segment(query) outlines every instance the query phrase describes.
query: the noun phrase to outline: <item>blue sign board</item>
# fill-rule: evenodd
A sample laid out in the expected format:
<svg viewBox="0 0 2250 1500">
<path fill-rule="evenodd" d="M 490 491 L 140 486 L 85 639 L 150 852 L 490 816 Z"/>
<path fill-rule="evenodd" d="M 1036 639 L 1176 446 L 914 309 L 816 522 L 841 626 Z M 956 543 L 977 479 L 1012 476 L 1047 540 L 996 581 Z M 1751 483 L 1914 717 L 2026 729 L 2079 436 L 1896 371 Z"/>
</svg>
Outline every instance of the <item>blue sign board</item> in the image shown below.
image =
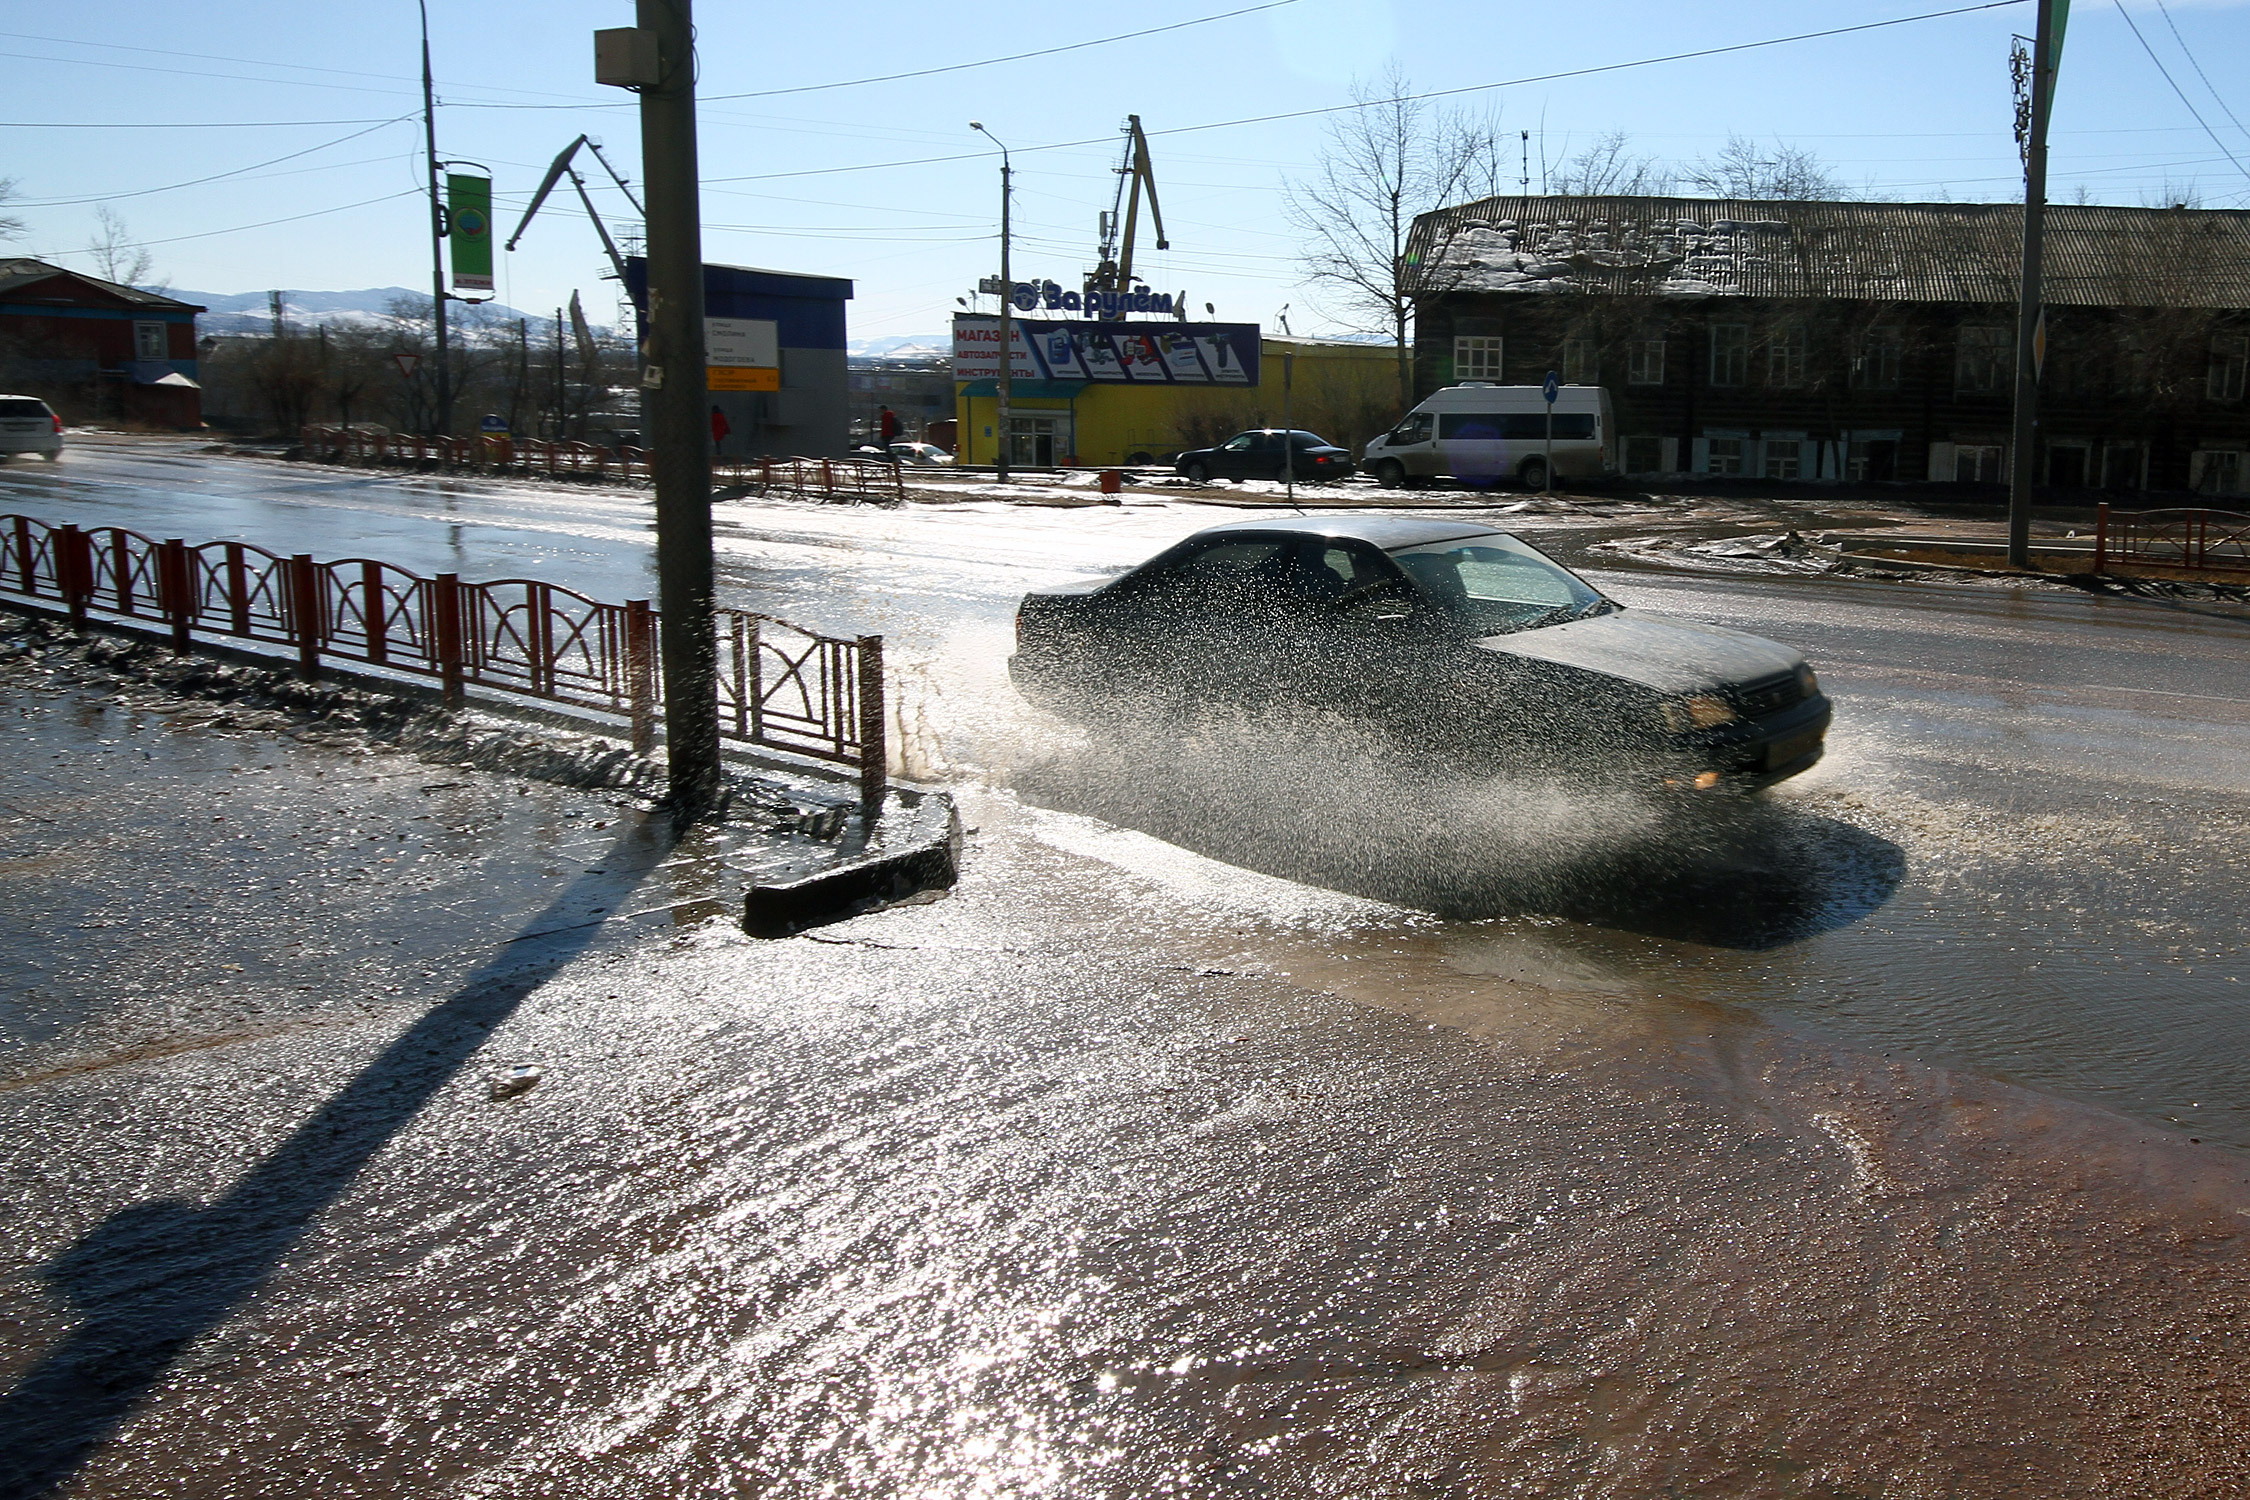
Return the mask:
<svg viewBox="0 0 2250 1500">
<path fill-rule="evenodd" d="M 1260 380 L 1261 335 L 1257 325 L 1171 322 L 1113 323 L 1017 319 L 1010 324 L 1012 378 L 1123 384 L 1173 384 L 1257 385 Z M 954 376 L 958 380 L 992 379 L 999 374 L 999 331 L 997 318 L 955 316 Z"/>
<path fill-rule="evenodd" d="M 487 414 L 480 419 L 480 429 L 487 433 L 505 433 L 509 430 L 506 419 L 496 414 Z"/>
<path fill-rule="evenodd" d="M 1558 400 L 1560 383 L 1556 372 L 1550 370 L 1546 375 L 1543 387 L 1544 400 L 1551 405 Z"/>
</svg>

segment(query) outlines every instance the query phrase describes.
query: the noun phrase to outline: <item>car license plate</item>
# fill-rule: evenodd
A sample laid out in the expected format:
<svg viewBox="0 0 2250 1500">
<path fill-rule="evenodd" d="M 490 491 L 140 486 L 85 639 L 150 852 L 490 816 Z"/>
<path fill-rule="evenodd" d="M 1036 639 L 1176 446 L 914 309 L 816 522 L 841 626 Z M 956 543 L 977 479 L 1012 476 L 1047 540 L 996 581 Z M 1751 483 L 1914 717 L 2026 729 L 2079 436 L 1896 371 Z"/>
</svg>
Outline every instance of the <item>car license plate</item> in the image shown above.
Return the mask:
<svg viewBox="0 0 2250 1500">
<path fill-rule="evenodd" d="M 1770 744 L 1767 750 L 1765 762 L 1767 770 L 1779 769 L 1801 758 L 1819 746 L 1824 738 L 1824 730 L 1816 729 Z"/>
</svg>

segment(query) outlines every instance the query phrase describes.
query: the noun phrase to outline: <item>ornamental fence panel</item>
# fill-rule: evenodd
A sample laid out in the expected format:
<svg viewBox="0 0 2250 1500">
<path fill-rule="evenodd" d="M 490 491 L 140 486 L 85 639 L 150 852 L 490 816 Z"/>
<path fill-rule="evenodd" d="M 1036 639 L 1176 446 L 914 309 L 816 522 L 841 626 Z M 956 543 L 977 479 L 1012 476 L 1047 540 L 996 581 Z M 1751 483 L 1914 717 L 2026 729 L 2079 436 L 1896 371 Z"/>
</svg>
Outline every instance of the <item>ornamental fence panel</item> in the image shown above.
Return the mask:
<svg viewBox="0 0 2250 1500">
<path fill-rule="evenodd" d="M 301 675 L 316 678 L 323 660 L 354 661 L 437 681 L 447 702 L 458 703 L 470 689 L 626 718 L 637 750 L 652 748 L 663 702 L 657 650 L 660 614 L 645 600 L 610 603 L 537 579 L 465 581 L 453 573 L 425 576 L 370 558 L 319 561 L 308 554 L 284 556 L 244 542 L 159 540 L 125 528 L 55 525 L 19 514 L 0 516 L 0 593 L 63 611 L 80 624 L 95 614 L 131 628 L 163 631 L 183 650 L 197 635 L 293 648 Z M 721 737 L 857 769 L 864 798 L 879 805 L 886 782 L 882 638 L 825 636 L 768 615 L 722 608 L 716 612 L 715 649 Z"/>
</svg>

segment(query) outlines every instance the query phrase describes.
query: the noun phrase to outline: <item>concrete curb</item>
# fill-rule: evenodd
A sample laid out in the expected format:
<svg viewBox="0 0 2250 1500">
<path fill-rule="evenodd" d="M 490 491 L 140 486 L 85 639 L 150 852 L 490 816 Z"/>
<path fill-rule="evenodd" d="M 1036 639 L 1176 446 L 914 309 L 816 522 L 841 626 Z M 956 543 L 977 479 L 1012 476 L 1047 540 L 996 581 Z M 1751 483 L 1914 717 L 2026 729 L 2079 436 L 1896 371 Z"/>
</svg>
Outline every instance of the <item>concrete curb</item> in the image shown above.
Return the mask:
<svg viewBox="0 0 2250 1500">
<path fill-rule="evenodd" d="M 780 938 L 854 916 L 926 891 L 950 888 L 957 878 L 962 829 L 953 799 L 944 793 L 893 789 L 866 840 L 871 852 L 791 881 L 752 884 L 744 898 L 742 926 L 753 937 Z"/>
</svg>

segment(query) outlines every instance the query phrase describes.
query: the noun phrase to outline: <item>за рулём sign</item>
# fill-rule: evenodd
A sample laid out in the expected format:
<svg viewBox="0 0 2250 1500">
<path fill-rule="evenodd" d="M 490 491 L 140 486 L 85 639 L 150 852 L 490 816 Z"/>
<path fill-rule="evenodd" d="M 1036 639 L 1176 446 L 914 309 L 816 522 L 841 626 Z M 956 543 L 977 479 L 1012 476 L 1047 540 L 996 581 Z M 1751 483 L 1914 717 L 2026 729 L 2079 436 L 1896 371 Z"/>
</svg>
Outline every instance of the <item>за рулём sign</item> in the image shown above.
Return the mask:
<svg viewBox="0 0 2250 1500">
<path fill-rule="evenodd" d="M 1113 323 L 1018 319 L 1008 329 L 1013 378 L 1109 383 L 1257 385 L 1260 378 L 1260 329 L 1254 324 L 1176 323 Z M 954 323 L 954 375 L 959 380 L 991 379 L 999 374 L 1000 331 L 997 319 L 957 314 Z"/>
<path fill-rule="evenodd" d="M 1100 319 L 1121 318 L 1131 313 L 1175 314 L 1175 300 L 1172 294 L 1151 292 L 1147 287 L 1137 287 L 1125 292 L 1099 291 L 1089 285 L 1082 291 L 1068 290 L 1049 280 L 1036 283 L 1014 283 L 1011 302 L 1016 309 L 1026 313 L 1040 310 L 1078 312 Z"/>
</svg>

